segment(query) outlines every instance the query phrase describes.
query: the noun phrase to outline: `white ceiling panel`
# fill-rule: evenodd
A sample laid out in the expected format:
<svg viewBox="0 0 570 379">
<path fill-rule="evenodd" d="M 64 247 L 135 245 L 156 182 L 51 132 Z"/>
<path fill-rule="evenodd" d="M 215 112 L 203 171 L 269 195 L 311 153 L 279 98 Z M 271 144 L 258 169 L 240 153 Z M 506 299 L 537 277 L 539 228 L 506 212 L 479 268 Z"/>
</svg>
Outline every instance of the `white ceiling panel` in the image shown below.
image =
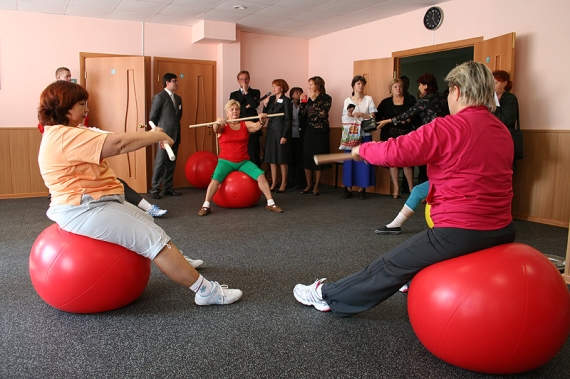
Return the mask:
<svg viewBox="0 0 570 379">
<path fill-rule="evenodd" d="M 20 11 L 100 18 L 178 25 L 194 25 L 203 20 L 234 22 L 241 30 L 258 33 L 308 39 L 389 17 L 438 4 L 445 10 L 445 2 L 454 0 L 60 0 L 59 0 L 0 0 L 0 8 Z M 237 5 L 244 5 L 245 9 L 233 9 Z"/>
</svg>

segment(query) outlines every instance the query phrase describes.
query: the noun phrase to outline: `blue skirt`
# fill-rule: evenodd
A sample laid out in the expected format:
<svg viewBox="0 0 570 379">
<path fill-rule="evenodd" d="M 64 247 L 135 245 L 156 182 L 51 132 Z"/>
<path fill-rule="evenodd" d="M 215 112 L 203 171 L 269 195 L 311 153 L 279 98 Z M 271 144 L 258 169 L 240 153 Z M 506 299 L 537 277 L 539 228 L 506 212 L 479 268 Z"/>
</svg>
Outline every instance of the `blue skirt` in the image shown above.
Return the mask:
<svg viewBox="0 0 570 379">
<path fill-rule="evenodd" d="M 369 164 L 363 161 L 360 162 L 348 160 L 343 162 L 343 185 L 349 188 L 355 186 L 366 188 L 371 186 L 375 186 L 375 166 Z M 363 142 L 368 142 L 372 140 L 372 136 L 363 136 Z M 346 150 L 345 152 L 350 154 L 351 150 Z"/>
</svg>

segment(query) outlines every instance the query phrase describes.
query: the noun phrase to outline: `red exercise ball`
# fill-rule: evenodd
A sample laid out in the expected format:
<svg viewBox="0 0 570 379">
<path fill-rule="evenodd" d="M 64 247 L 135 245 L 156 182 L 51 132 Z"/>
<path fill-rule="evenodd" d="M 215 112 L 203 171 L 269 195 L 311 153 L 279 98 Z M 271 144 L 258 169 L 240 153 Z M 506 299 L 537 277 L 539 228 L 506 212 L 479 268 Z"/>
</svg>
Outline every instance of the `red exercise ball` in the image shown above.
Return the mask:
<svg viewBox="0 0 570 379">
<path fill-rule="evenodd" d="M 245 173 L 238 171 L 233 171 L 228 175 L 220 185 L 217 191 L 213 197 L 213 201 L 219 206 L 225 208 L 245 208 L 254 206 L 259 200 L 262 194 L 257 182 Z"/>
<path fill-rule="evenodd" d="M 46 303 L 60 310 L 75 313 L 98 313 L 120 308 L 136 300 L 146 288 L 150 275 L 151 264 L 150 260 L 119 245 L 94 239 L 64 231 L 56 223 L 44 230 L 37 238 L 31 250 L 29 261 L 29 271 L 32 283 L 37 293 Z"/>
<path fill-rule="evenodd" d="M 203 189 L 207 188 L 210 182 L 218 161 L 216 154 L 208 151 L 199 151 L 192 154 L 186 162 L 185 171 L 186 178 L 187 178 L 191 185 L 197 188 Z"/>
<path fill-rule="evenodd" d="M 514 374 L 533 370 L 545 364 L 555 356 L 565 343 L 570 331 L 570 293 L 562 277 L 554 265 L 538 250 L 520 243 L 512 243 L 498 246 L 435 264 L 424 269 L 415 276 L 409 289 L 408 308 L 411 325 L 421 343 L 434 355 L 451 364 L 468 370 L 491 374 Z"/>
</svg>

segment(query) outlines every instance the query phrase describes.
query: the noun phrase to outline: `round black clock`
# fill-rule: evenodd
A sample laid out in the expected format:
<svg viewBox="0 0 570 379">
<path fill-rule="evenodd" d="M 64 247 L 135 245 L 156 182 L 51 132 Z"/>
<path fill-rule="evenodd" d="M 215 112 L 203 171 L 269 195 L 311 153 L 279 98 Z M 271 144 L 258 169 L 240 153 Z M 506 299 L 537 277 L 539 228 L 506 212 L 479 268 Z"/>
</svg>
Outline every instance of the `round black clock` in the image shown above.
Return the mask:
<svg viewBox="0 0 570 379">
<path fill-rule="evenodd" d="M 424 26 L 429 30 L 434 30 L 438 28 L 442 23 L 443 19 L 443 11 L 438 7 L 430 7 L 426 12 L 424 18 L 423 23 L 424 21 Z"/>
</svg>

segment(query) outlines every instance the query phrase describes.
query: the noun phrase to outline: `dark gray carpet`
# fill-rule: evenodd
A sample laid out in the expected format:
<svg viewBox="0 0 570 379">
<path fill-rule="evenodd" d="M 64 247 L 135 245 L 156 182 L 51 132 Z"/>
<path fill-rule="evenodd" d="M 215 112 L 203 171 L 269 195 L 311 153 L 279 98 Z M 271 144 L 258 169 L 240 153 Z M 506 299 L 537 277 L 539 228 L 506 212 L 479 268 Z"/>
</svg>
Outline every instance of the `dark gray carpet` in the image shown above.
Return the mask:
<svg viewBox="0 0 570 379">
<path fill-rule="evenodd" d="M 230 306 L 199 307 L 194 305 L 192 292 L 171 282 L 154 267 L 148 287 L 139 299 L 127 307 L 103 314 L 77 315 L 58 311 L 43 302 L 32 287 L 28 273 L 28 255 L 35 238 L 51 223 L 44 214 L 49 202 L 46 198 L 1 200 L 0 285 L 1 301 L 0 378 L 390 378 L 481 378 L 492 377 L 456 368 L 436 358 L 421 345 L 410 326 L 406 306 L 407 295 L 398 293 L 372 310 L 348 319 L 339 319 L 330 313 L 323 313 L 297 303 L 291 294 L 295 283 L 309 283 L 320 277 L 336 280 L 361 268 L 405 239 L 424 228 L 423 209 L 404 226 L 405 233 L 398 236 L 377 236 L 372 231 L 391 220 L 404 203 L 404 199 L 395 200 L 388 196 L 372 195 L 366 200 L 340 198 L 343 190 L 324 186 L 320 196 L 302 195 L 292 190 L 274 197 L 285 212 L 281 214 L 269 213 L 263 207 L 263 200 L 254 208 L 232 210 L 213 206 L 212 214 L 201 218 L 195 215 L 203 202 L 204 190 L 182 189 L 183 196 L 156 200 L 160 206 L 169 210 L 167 216 L 156 220 L 186 254 L 206 261 L 200 272 L 206 277 L 243 290 L 243 299 Z M 527 243 L 545 253 L 565 256 L 568 229 L 516 220 L 519 242 Z M 543 368 L 516 377 L 527 378 L 564 378 L 570 371 L 570 342 L 567 342 L 558 355 Z"/>
</svg>

